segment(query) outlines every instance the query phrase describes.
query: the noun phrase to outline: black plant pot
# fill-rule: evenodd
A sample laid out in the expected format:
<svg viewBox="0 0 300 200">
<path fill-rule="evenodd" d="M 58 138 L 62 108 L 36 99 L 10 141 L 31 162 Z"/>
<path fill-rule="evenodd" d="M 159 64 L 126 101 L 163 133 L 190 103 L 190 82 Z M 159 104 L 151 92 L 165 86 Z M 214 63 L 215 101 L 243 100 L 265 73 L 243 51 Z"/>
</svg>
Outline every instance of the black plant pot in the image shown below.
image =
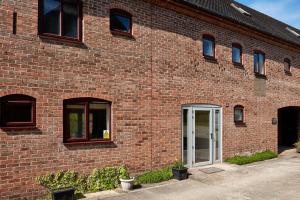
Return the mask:
<svg viewBox="0 0 300 200">
<path fill-rule="evenodd" d="M 52 191 L 52 200 L 74 200 L 74 196 L 75 190 L 74 188 L 63 188 L 65 189 L 60 189 Z"/>
<path fill-rule="evenodd" d="M 178 181 L 184 180 L 188 178 L 188 169 L 186 168 L 182 169 L 178 169 L 174 168 L 172 169 L 173 177 L 178 180 L 180 180 Z"/>
</svg>

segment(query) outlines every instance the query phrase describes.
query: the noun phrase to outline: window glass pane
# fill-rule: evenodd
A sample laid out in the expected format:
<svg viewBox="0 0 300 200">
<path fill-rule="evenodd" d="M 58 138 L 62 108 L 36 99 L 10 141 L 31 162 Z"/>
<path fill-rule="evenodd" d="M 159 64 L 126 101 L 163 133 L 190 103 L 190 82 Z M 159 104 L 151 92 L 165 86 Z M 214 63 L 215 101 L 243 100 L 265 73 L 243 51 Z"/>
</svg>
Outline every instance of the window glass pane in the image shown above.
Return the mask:
<svg viewBox="0 0 300 200">
<path fill-rule="evenodd" d="M 236 63 L 241 63 L 241 49 L 236 47 L 233 47 L 232 50 L 232 61 Z"/>
<path fill-rule="evenodd" d="M 260 69 L 259 62 L 259 54 L 255 53 L 254 56 L 254 71 L 257 73 L 261 72 L 260 71 L 259 67 Z"/>
<path fill-rule="evenodd" d="M 64 0 L 63 9 L 63 36 L 71 37 L 76 38 L 78 37 L 78 18 L 79 14 L 78 13 L 78 9 L 77 4 L 74 4 L 68 3 L 65 1 Z"/>
<path fill-rule="evenodd" d="M 214 42 L 212 40 L 204 39 L 203 42 L 203 47 L 204 55 L 208 56 L 212 56 L 213 58 L 214 54 Z"/>
<path fill-rule="evenodd" d="M 216 148 L 215 155 L 215 161 L 220 160 L 221 154 L 220 141 L 220 137 L 221 117 L 220 112 L 219 110 L 215 110 L 215 150 Z"/>
<path fill-rule="evenodd" d="M 129 32 L 127 33 L 131 32 L 131 27 L 130 27 L 131 25 L 130 18 L 126 16 L 123 16 L 119 14 L 115 13 L 114 12 L 111 16 L 111 28 L 112 30 L 116 30 L 124 32 Z"/>
<path fill-rule="evenodd" d="M 70 139 L 81 139 L 85 138 L 85 106 L 83 105 L 69 105 L 66 107 L 67 111 L 67 117 L 68 115 L 67 121 L 68 119 L 67 124 L 70 136 Z"/>
<path fill-rule="evenodd" d="M 259 73 L 261 74 L 265 74 L 264 64 L 265 58 L 264 60 L 264 55 L 263 54 L 259 54 Z"/>
<path fill-rule="evenodd" d="M 15 103 L 9 102 L 6 105 L 6 121 L 9 122 L 32 122 L 32 104 L 30 103 L 19 103 L 13 102 Z"/>
<path fill-rule="evenodd" d="M 109 105 L 108 104 L 94 103 L 92 104 L 90 104 L 89 119 L 89 129 L 90 139 L 109 139 L 104 137 L 104 131 L 109 131 L 109 126 L 108 111 L 109 113 L 108 107 Z"/>
<path fill-rule="evenodd" d="M 243 121 L 243 109 L 239 108 L 236 108 L 234 112 L 234 118 L 236 122 L 240 122 Z"/>
<path fill-rule="evenodd" d="M 44 19 L 43 30 L 45 33 L 49 33 L 59 35 L 60 33 L 60 0 L 43 0 L 43 13 Z"/>
</svg>

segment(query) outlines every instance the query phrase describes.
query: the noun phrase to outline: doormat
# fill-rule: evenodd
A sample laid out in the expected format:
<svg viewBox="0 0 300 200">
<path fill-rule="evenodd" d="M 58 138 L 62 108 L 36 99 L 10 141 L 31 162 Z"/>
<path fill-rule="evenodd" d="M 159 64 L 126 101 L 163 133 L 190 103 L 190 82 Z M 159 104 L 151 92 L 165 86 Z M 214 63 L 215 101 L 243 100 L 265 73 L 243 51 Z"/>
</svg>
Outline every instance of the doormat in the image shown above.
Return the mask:
<svg viewBox="0 0 300 200">
<path fill-rule="evenodd" d="M 225 170 L 218 168 L 214 167 L 210 167 L 208 168 L 200 169 L 201 172 L 203 172 L 207 174 L 211 174 L 221 172 Z"/>
</svg>

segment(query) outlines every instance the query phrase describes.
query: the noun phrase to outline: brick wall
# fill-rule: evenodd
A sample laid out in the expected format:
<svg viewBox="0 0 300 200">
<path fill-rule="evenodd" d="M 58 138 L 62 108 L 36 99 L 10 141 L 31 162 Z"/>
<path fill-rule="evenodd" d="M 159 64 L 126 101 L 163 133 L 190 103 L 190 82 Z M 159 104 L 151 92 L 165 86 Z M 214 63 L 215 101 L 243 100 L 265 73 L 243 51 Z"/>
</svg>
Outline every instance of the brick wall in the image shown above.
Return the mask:
<svg viewBox="0 0 300 200">
<path fill-rule="evenodd" d="M 85 0 L 83 5 L 84 21 L 84 44 L 76 45 L 41 39 L 37 35 L 38 0 L 10 1 L 2 0 L 0 6 L 0 96 L 17 93 L 29 95 L 37 99 L 37 129 L 32 131 L 8 131 L 0 130 L 0 199 L 20 199 L 24 197 L 34 198 L 46 192 L 34 183 L 34 178 L 39 175 L 60 170 L 72 169 L 84 173 L 89 173 L 93 168 L 106 166 L 126 164 L 134 174 L 143 171 L 168 165 L 181 157 L 181 106 L 188 103 L 202 104 L 217 104 L 223 107 L 223 156 L 227 157 L 241 152 L 253 152 L 266 149 L 277 150 L 277 126 L 272 124 L 272 118 L 277 117 L 277 109 L 286 106 L 300 106 L 299 67 L 300 59 L 298 54 L 278 47 L 184 15 L 174 11 L 141 1 L 125 0 Z M 75 97 L 93 97 L 112 101 L 112 135 L 114 144 L 81 145 L 71 146 L 63 145 L 63 100 Z M 133 38 L 129 39 L 112 35 L 109 30 L 109 8 L 122 8 L 133 14 Z M 253 72 L 253 52 L 256 48 L 266 53 L 267 80 L 258 85 L 265 84 L 266 90 L 265 96 L 258 96 L 256 91 L 257 81 Z M 202 36 L 206 32 L 216 37 L 216 53 L 217 63 L 208 62 L 202 56 Z M 231 42 L 239 42 L 243 47 L 244 70 L 237 68 L 231 64 Z M 245 106 L 246 127 L 236 127 L 233 121 L 233 107 L 238 104 Z M 283 60 L 286 56 L 292 59 L 292 77 L 284 74 Z M 18 13 L 17 35 L 12 35 L 12 14 L 14 10 Z"/>
</svg>

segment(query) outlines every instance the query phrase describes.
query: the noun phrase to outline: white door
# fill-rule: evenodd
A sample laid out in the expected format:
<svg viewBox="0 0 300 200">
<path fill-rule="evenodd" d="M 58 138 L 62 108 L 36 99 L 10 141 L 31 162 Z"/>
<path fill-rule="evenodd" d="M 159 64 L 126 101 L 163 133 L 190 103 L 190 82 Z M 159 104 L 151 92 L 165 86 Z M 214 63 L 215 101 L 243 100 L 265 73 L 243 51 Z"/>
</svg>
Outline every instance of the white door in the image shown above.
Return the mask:
<svg viewBox="0 0 300 200">
<path fill-rule="evenodd" d="M 221 123 L 221 109 L 220 107 L 205 105 L 195 105 L 193 106 L 187 106 L 183 107 L 182 118 L 182 131 L 183 135 L 182 150 L 182 155 L 183 161 L 188 167 L 192 167 L 204 165 L 208 165 L 213 163 L 221 161 L 221 154 L 222 156 L 221 148 L 222 144 L 221 135 L 222 128 Z"/>
</svg>

